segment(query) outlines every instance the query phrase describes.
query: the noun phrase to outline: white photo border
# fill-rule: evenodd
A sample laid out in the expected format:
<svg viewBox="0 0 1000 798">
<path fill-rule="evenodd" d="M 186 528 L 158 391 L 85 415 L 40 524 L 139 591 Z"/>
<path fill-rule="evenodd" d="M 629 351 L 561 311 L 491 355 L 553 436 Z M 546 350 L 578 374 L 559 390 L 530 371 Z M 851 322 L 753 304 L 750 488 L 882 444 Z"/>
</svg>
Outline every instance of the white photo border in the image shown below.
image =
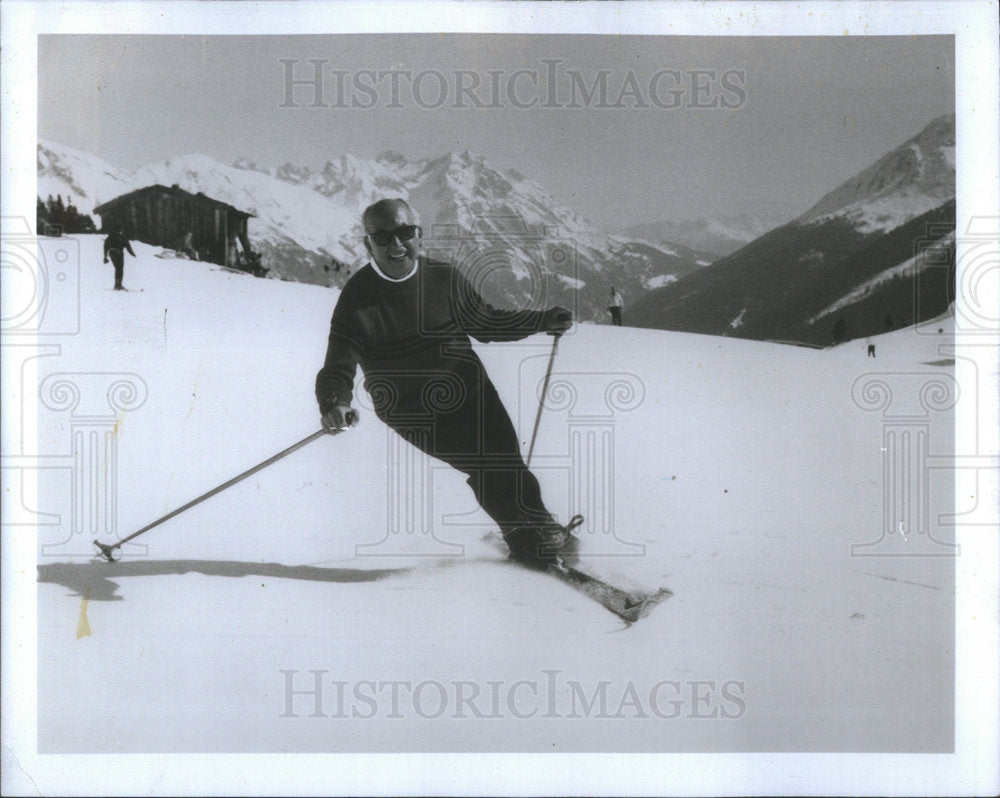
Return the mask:
<svg viewBox="0 0 1000 798">
<path fill-rule="evenodd" d="M 955 754 L 601 754 L 206 755 L 38 755 L 36 748 L 36 699 L 37 669 L 35 545 L 31 536 L 3 531 L 3 794 L 70 794 L 567 794 L 995 794 L 997 788 L 998 717 L 998 541 L 996 527 L 958 528 L 956 651 L 956 745 Z M 2 4 L 3 141 L 3 215 L 33 218 L 36 144 L 37 35 L 51 33 L 257 34 L 414 32 L 567 33 L 697 35 L 908 35 L 949 34 L 956 36 L 957 226 L 963 231 L 972 217 L 999 219 L 997 6 L 995 2 L 654 2 L 628 3 L 442 2 L 360 3 L 320 2 L 36 2 L 8 0 Z M 978 423 L 980 440 L 997 441 L 997 337 L 983 337 L 984 347 L 963 346 L 958 335 L 961 356 L 975 360 L 988 380 L 980 388 L 980 419 L 957 418 L 959 441 Z M 2 372 L 4 400 L 22 379 L 35 379 L 30 370 L 23 374 Z M 1000 306 L 995 268 L 982 285 L 985 300 Z M 979 485 L 983 496 L 1000 496 L 995 472 Z M 33 408 L 27 408 L 27 429 L 34 426 Z"/>
</svg>

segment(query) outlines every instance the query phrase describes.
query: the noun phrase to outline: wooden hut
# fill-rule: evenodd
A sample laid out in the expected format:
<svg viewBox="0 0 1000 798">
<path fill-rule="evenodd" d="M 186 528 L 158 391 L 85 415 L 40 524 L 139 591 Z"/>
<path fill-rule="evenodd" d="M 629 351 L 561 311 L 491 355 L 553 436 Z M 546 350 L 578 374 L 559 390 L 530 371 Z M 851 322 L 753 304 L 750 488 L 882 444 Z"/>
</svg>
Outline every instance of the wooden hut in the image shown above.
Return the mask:
<svg viewBox="0 0 1000 798">
<path fill-rule="evenodd" d="M 244 268 L 256 262 L 259 266 L 259 256 L 252 252 L 247 234 L 247 220 L 253 215 L 200 193 L 192 194 L 181 189 L 176 184 L 171 187 L 156 185 L 144 187 L 115 198 L 95 208 L 94 212 L 102 217 L 102 230 L 107 232 L 122 226 L 130 238 L 152 245 L 179 250 L 183 248 L 186 235 L 191 232 L 191 246 L 197 251 L 199 259 L 225 266 Z M 237 242 L 242 248 L 242 259 L 237 247 Z"/>
</svg>

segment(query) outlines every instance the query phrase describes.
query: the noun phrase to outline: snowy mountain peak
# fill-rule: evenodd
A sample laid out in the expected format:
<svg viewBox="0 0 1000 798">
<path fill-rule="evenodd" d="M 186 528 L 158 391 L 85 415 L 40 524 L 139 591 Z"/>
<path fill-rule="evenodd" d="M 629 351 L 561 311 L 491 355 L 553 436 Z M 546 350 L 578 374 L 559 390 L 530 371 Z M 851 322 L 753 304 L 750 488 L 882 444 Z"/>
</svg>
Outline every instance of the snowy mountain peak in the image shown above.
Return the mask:
<svg viewBox="0 0 1000 798">
<path fill-rule="evenodd" d="M 349 153 L 341 154 L 337 159 L 327 161 L 325 169 L 333 172 L 338 171 L 342 174 L 362 174 L 370 171 L 371 164 Z"/>
<path fill-rule="evenodd" d="M 200 171 L 210 170 L 223 165 L 208 156 L 198 153 L 189 153 L 189 154 L 166 159 L 162 162 L 164 166 L 175 169 L 181 169 L 188 170 L 194 173 Z"/>
<path fill-rule="evenodd" d="M 436 225 L 463 231 L 478 245 L 505 250 L 511 273 L 496 285 L 491 301 L 518 307 L 536 301 L 539 271 L 553 278 L 560 294 L 547 299 L 580 308 L 583 318 L 600 319 L 606 315 L 605 296 L 611 283 L 631 297 L 696 267 L 696 257 L 654 244 L 639 244 L 604 233 L 535 182 L 514 171 L 500 172 L 479 152 L 464 150 L 429 159 L 408 159 L 399 153 L 385 152 L 370 161 L 347 153 L 331 158 L 319 169 L 287 163 L 278 167 L 266 167 L 245 156 L 227 166 L 199 153 L 177 157 L 142 167 L 133 175 L 122 175 L 112 189 L 102 194 L 101 201 L 150 184 L 176 185 L 191 193 L 201 192 L 254 215 L 248 230 L 251 242 L 277 277 L 334 285 L 347 274 L 337 264 L 353 268 L 366 261 L 360 217 L 362 208 L 382 197 L 402 197 L 410 202 L 427 231 L 429 248 Z M 46 179 L 65 196 L 77 173 L 88 175 L 83 185 L 89 187 L 106 163 L 55 146 L 56 155 L 39 149 L 39 185 L 44 189 Z M 556 243 L 571 246 L 575 257 L 552 261 L 546 253 Z M 72 161 L 72 168 L 54 166 Z"/>
<path fill-rule="evenodd" d="M 621 232 L 622 236 L 649 242 L 660 245 L 675 244 L 720 257 L 730 254 L 756 238 L 788 221 L 789 215 L 753 215 L 744 213 L 738 215 L 675 221 L 654 222 L 632 226 Z"/>
<path fill-rule="evenodd" d="M 232 165 L 234 168 L 248 171 L 257 171 L 265 173 L 269 173 L 270 170 L 266 167 L 261 166 L 251 159 L 246 156 L 240 156 L 234 161 Z"/>
<path fill-rule="evenodd" d="M 290 162 L 286 162 L 272 172 L 266 172 L 282 179 L 294 183 L 302 183 L 307 182 L 312 172 L 308 167 L 295 165 Z"/>
<path fill-rule="evenodd" d="M 452 158 L 460 163 L 472 166 L 486 166 L 486 158 L 472 149 L 467 149 L 457 154 L 453 154 Z"/>
<path fill-rule="evenodd" d="M 139 169 L 135 176 L 138 186 L 157 184 L 170 186 L 176 184 L 182 189 L 194 194 L 201 192 L 240 208 L 240 205 L 220 195 L 217 185 L 220 181 L 232 183 L 232 176 L 237 170 L 202 154 L 194 153 L 170 158 L 155 164 L 149 164 Z M 240 194 L 239 190 L 232 187 L 224 193 L 231 197 Z"/>
<path fill-rule="evenodd" d="M 388 150 L 381 153 L 376 157 L 375 161 L 379 163 L 391 166 L 401 166 L 407 163 L 405 156 L 397 151 L 392 150 Z"/>
<path fill-rule="evenodd" d="M 439 157 L 428 160 L 425 164 L 423 171 L 439 170 L 449 172 L 460 172 L 472 170 L 487 170 L 491 172 L 497 171 L 489 163 L 484 156 L 472 150 L 467 149 L 460 152 L 449 152 Z"/>
<path fill-rule="evenodd" d="M 80 213 L 90 215 L 95 207 L 134 188 L 131 176 L 97 157 L 49 140 L 40 139 L 36 149 L 37 171 L 37 195 L 43 198 L 59 195 L 76 205 Z"/>
<path fill-rule="evenodd" d="M 841 215 L 863 232 L 892 229 L 914 217 L 937 207 L 955 195 L 955 116 L 947 115 L 933 120 L 919 133 L 826 195 L 796 221 L 810 223 Z"/>
</svg>

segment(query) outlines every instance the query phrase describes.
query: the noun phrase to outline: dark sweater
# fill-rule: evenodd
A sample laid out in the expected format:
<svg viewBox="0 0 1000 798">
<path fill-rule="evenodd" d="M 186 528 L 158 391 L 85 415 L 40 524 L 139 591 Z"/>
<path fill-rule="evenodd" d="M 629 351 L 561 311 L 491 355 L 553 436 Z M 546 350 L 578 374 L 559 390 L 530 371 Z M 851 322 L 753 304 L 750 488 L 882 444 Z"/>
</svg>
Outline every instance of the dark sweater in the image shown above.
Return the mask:
<svg viewBox="0 0 1000 798">
<path fill-rule="evenodd" d="M 104 254 L 106 258 L 110 252 L 122 252 L 127 250 L 135 258 L 135 254 L 130 245 L 128 239 L 116 232 L 112 232 L 104 241 Z"/>
<path fill-rule="evenodd" d="M 470 336 L 482 342 L 519 340 L 541 330 L 544 311 L 505 311 L 489 305 L 458 270 L 448 263 L 423 260 L 414 274 L 402 282 L 392 282 L 383 278 L 368 264 L 347 282 L 334 309 L 326 359 L 316 378 L 316 395 L 323 415 L 336 404 L 351 404 L 356 367 L 359 363 L 365 375 L 365 388 L 372 393 L 379 411 L 379 398 L 389 386 L 394 407 L 411 407 L 423 394 L 431 380 L 455 376 L 465 385 L 484 376 L 483 366 L 471 346 Z"/>
</svg>

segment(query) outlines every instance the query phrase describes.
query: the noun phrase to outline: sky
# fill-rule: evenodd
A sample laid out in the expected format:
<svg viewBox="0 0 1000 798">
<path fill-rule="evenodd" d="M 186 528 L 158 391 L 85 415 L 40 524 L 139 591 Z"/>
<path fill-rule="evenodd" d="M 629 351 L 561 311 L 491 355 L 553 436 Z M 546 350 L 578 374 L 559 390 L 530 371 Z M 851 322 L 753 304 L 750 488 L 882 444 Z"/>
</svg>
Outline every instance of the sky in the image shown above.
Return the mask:
<svg viewBox="0 0 1000 798">
<path fill-rule="evenodd" d="M 287 36 L 47 35 L 38 37 L 38 135 L 89 152 L 126 171 L 173 156 L 201 153 L 227 163 L 244 156 L 262 165 L 295 164 L 316 168 L 345 153 L 367 159 L 389 149 L 417 159 L 468 149 L 482 154 L 494 167 L 516 169 L 609 232 L 638 223 L 749 214 L 793 216 L 943 114 L 954 113 L 954 39 L 949 36 L 706 37 L 593 35 L 427 34 Z"/>
</svg>

